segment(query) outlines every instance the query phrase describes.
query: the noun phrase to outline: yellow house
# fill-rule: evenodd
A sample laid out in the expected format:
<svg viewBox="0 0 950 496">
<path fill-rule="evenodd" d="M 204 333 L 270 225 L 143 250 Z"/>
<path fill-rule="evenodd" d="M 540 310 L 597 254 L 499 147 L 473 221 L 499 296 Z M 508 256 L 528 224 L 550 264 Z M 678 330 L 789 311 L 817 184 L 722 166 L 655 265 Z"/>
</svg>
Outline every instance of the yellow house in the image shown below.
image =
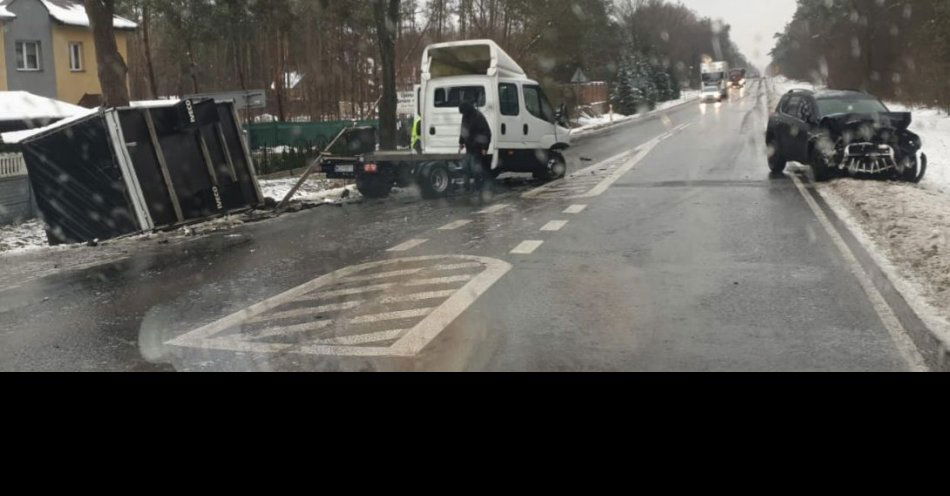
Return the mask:
<svg viewBox="0 0 950 496">
<path fill-rule="evenodd" d="M 71 103 L 92 107 L 100 105 L 101 93 L 93 34 L 83 3 L 77 0 L 0 0 L 0 24 L 4 30 L 0 41 L 0 66 L 6 70 L 0 72 L 0 90 L 7 91 L 21 90 Z M 135 22 L 116 16 L 114 25 L 119 52 L 127 61 L 128 37 L 138 28 Z"/>
</svg>

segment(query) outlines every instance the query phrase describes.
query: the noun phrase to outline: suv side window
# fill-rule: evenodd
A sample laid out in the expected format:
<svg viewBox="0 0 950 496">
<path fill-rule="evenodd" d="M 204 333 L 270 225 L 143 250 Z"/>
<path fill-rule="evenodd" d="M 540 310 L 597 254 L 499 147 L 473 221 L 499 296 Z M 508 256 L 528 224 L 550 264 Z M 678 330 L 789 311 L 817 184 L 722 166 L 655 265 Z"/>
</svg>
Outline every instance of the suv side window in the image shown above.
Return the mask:
<svg viewBox="0 0 950 496">
<path fill-rule="evenodd" d="M 799 114 L 800 114 L 800 119 L 805 122 L 810 122 L 815 115 L 815 106 L 810 98 L 805 98 L 802 103 Z"/>
<path fill-rule="evenodd" d="M 802 102 L 802 98 L 796 95 L 792 95 L 786 103 L 782 111 L 786 115 L 795 118 L 800 118 L 800 111 Z"/>
</svg>

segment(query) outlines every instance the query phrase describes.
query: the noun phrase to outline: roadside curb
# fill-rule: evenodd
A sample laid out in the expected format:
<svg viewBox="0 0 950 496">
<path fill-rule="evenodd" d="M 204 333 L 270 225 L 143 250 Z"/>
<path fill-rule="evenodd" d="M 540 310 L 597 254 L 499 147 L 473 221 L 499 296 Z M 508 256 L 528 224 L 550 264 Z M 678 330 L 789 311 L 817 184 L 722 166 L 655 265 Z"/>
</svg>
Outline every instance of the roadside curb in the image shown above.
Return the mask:
<svg viewBox="0 0 950 496">
<path fill-rule="evenodd" d="M 675 110 L 680 108 L 686 105 L 698 102 L 701 98 L 695 97 L 675 105 L 661 110 L 655 110 L 645 114 L 638 114 L 633 116 L 629 116 L 623 120 L 618 121 L 582 131 L 582 133 L 577 135 L 571 134 L 571 138 L 583 139 L 591 137 L 622 125 L 640 121 L 645 121 Z"/>
</svg>

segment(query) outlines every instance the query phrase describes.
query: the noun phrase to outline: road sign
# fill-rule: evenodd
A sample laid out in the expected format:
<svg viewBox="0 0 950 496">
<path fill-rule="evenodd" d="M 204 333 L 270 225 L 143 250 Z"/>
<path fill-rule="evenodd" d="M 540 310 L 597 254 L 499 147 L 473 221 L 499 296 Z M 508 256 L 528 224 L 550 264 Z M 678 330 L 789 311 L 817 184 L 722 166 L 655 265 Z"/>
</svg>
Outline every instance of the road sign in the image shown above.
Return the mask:
<svg viewBox="0 0 950 496">
<path fill-rule="evenodd" d="M 242 90 L 240 91 L 206 93 L 190 95 L 186 96 L 187 99 L 195 99 L 210 98 L 218 102 L 234 101 L 236 108 L 240 110 L 247 109 L 259 109 L 266 108 L 266 94 L 265 90 Z"/>
<path fill-rule="evenodd" d="M 415 91 L 402 91 L 397 93 L 397 114 L 402 115 L 416 115 L 416 95 Z"/>
</svg>

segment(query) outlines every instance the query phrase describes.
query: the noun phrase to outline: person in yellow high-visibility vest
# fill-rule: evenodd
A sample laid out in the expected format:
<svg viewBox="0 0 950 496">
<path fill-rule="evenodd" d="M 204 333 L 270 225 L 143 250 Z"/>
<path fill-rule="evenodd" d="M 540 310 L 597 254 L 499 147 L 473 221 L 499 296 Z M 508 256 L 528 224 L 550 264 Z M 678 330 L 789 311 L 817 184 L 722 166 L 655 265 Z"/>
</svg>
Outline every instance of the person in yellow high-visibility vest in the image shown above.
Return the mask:
<svg viewBox="0 0 950 496">
<path fill-rule="evenodd" d="M 421 127 L 422 121 L 420 116 L 416 116 L 413 123 L 411 135 L 411 148 L 418 153 L 422 153 L 421 142 Z"/>
</svg>

